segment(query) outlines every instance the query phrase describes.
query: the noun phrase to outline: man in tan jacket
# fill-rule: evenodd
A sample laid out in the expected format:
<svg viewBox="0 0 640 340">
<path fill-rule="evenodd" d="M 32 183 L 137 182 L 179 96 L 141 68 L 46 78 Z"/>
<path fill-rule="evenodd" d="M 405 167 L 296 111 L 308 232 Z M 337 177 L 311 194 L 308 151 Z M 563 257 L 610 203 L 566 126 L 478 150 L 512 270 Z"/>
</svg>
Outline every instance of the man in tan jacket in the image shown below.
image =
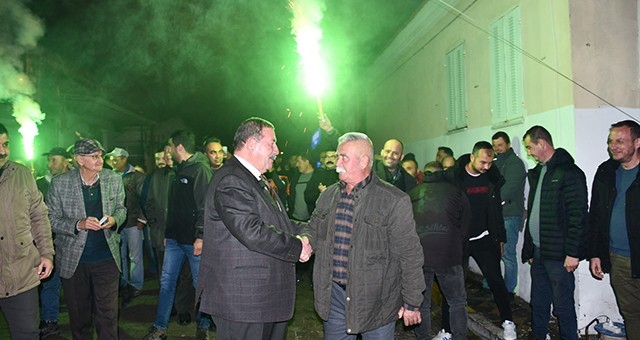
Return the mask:
<svg viewBox="0 0 640 340">
<path fill-rule="evenodd" d="M 53 268 L 53 258 L 54 252 L 50 224 L 43 198 L 29 169 L 24 166 L 9 160 L 9 135 L 4 125 L 0 124 L 0 309 L 7 320 L 12 339 L 37 339 L 39 334 L 38 288 L 41 280 L 49 276 Z"/>
</svg>

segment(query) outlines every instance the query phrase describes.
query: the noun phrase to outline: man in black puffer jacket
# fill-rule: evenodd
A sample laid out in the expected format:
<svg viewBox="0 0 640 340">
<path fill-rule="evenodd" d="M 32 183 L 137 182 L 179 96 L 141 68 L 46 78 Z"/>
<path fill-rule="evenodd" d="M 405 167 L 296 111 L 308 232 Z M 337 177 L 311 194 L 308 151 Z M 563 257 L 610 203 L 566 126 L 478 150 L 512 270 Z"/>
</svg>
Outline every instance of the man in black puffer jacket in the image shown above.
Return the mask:
<svg viewBox="0 0 640 340">
<path fill-rule="evenodd" d="M 587 191 L 585 175 L 567 151 L 561 148 L 554 149 L 551 135 L 544 127 L 534 126 L 526 132 L 523 139 L 528 154 L 540 163 L 528 172 L 530 188 L 528 204 L 528 218 L 524 236 L 525 240 L 522 252 L 522 260 L 531 264 L 531 278 L 532 335 L 542 340 L 547 336 L 552 302 L 559 321 L 561 339 L 578 339 L 576 315 L 574 301 L 575 278 L 573 272 L 577 269 L 580 259 L 584 257 L 584 248 L 586 236 L 587 206 Z"/>
</svg>

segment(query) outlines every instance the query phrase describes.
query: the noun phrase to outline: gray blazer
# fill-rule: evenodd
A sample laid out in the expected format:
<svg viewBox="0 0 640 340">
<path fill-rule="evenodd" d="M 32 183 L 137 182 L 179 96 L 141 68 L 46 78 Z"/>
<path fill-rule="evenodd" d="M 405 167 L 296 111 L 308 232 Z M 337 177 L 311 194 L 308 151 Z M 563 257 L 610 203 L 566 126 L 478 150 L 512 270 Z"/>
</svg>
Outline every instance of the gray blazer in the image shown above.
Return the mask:
<svg viewBox="0 0 640 340">
<path fill-rule="evenodd" d="M 201 299 L 200 311 L 231 321 L 261 323 L 286 321 L 292 317 L 295 298 L 295 264 L 298 260 L 302 249 L 302 243 L 294 235 L 298 232 L 288 219 L 286 212 L 280 210 L 266 189 L 236 158 L 232 157 L 214 176 L 206 196 L 204 228 L 203 249 L 198 279 L 197 298 Z"/>
<path fill-rule="evenodd" d="M 79 169 L 75 169 L 53 178 L 47 198 L 52 229 L 56 236 L 54 243 L 56 251 L 56 265 L 62 278 L 70 278 L 76 270 L 86 242 L 88 231 L 82 230 L 76 233 L 76 223 L 86 217 L 81 179 Z M 120 255 L 120 236 L 117 232 L 117 228 L 126 220 L 126 209 L 124 205 L 125 194 L 121 176 L 112 171 L 103 169 L 100 173 L 100 182 L 103 213 L 115 217 L 116 225 L 103 231 L 114 259 L 119 269 L 121 264 Z"/>
</svg>

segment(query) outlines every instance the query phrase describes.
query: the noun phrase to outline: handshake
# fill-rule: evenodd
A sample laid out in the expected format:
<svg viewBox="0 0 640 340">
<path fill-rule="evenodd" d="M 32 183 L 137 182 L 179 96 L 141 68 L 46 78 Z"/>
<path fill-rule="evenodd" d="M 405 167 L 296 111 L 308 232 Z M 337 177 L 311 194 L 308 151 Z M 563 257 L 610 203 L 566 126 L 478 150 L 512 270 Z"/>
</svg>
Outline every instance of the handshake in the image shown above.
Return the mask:
<svg viewBox="0 0 640 340">
<path fill-rule="evenodd" d="M 302 243 L 302 250 L 299 259 L 299 261 L 303 263 L 308 261 L 313 253 L 313 250 L 307 237 L 305 236 L 298 236 Z"/>
</svg>

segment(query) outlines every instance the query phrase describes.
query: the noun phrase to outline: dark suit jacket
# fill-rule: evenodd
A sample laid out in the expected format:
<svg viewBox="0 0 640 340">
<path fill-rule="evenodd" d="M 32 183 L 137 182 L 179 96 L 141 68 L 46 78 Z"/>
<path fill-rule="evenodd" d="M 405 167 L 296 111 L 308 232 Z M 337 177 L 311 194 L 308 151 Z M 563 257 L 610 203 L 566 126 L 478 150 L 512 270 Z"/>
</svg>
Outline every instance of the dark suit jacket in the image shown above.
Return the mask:
<svg viewBox="0 0 640 340">
<path fill-rule="evenodd" d="M 302 249 L 301 242 L 295 237 L 296 229 L 289 220 L 284 210 L 280 210 L 266 188 L 233 156 L 214 176 L 206 196 L 203 249 L 196 296 L 201 299 L 200 311 L 231 321 L 260 323 L 285 321 L 292 317 L 295 299 L 295 264 L 298 260 Z"/>
</svg>

